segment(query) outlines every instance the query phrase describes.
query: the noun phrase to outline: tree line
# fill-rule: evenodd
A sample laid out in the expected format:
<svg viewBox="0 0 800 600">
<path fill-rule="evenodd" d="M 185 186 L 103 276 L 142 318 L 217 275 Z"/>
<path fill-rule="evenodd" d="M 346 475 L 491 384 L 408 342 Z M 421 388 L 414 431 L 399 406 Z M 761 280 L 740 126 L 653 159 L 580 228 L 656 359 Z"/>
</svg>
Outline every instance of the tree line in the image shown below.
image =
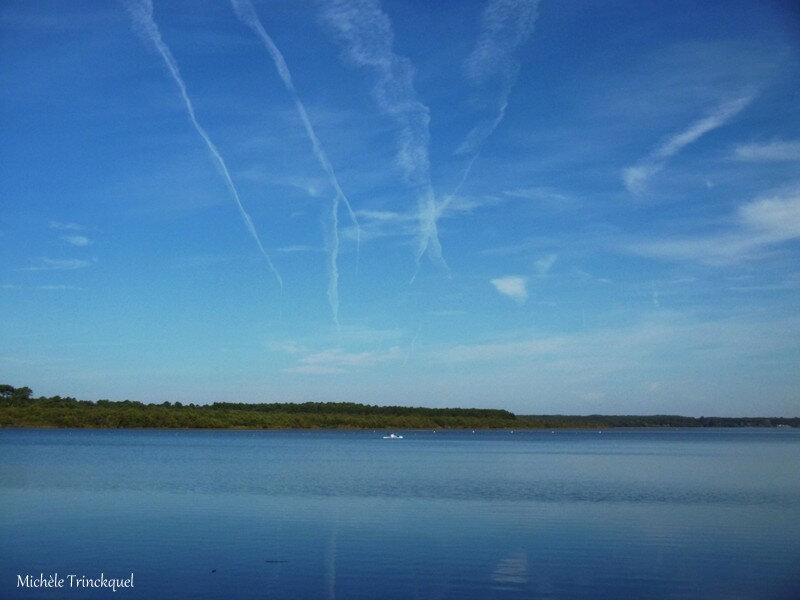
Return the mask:
<svg viewBox="0 0 800 600">
<path fill-rule="evenodd" d="M 693 417 L 677 415 L 587 415 L 583 416 L 563 415 L 526 415 L 516 417 L 528 423 L 531 428 L 635 428 L 660 427 L 800 427 L 800 417 Z"/>
<path fill-rule="evenodd" d="M 518 415 L 502 409 L 443 408 L 367 405 L 355 403 L 242 403 L 216 402 L 211 404 L 175 403 L 147 404 L 138 401 L 82 400 L 63 396 L 34 397 L 31 388 L 1 384 L 0 389 L 0 427 L 152 428 L 341 429 L 527 429 L 641 427 L 772 427 L 781 426 L 800 427 L 800 418 L 770 417 L 689 417 L 673 415 L 638 416 L 634 415 Z"/>
<path fill-rule="evenodd" d="M 365 405 L 354 403 L 240 403 L 218 402 L 206 405 L 164 402 L 160 404 L 148 404 L 129 400 L 119 401 L 99 400 L 95 402 L 60 396 L 34 398 L 29 387 L 15 388 L 9 385 L 0 385 L 0 427 L 78 427 L 101 428 L 211 428 L 288 429 L 443 429 L 512 428 L 521 426 L 517 418 L 512 412 L 496 409 L 429 408 L 415 407 Z"/>
</svg>

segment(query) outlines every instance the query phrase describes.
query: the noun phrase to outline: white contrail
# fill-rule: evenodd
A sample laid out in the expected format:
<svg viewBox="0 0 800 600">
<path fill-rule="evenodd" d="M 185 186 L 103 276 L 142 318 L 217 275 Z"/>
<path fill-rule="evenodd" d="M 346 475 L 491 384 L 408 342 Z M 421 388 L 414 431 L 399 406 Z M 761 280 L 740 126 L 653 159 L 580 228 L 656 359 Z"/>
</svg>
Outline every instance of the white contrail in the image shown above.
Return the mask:
<svg viewBox="0 0 800 600">
<path fill-rule="evenodd" d="M 333 200 L 332 215 L 333 226 L 331 236 L 328 296 L 334 320 L 338 328 L 338 309 L 339 305 L 338 294 L 338 259 L 339 247 L 338 214 L 339 201 L 343 199 L 349 215 L 356 228 L 357 256 L 356 261 L 358 266 L 360 251 L 360 242 L 361 232 L 359 224 L 348 198 L 342 189 L 332 165 L 314 130 L 304 105 L 300 99 L 292 80 L 290 71 L 281 52 L 264 28 L 250 0 L 230 0 L 238 18 L 253 30 L 265 45 L 287 90 L 291 95 L 308 137 L 311 142 L 314 154 L 328 177 L 329 181 L 335 192 L 335 196 Z"/>
<path fill-rule="evenodd" d="M 470 158 L 458 183 L 451 193 L 443 199 L 436 209 L 436 221 L 440 218 L 447 209 L 453 200 L 458 197 L 461 189 L 467 180 L 473 166 L 479 156 L 479 152 L 475 152 Z"/>
<path fill-rule="evenodd" d="M 327 176 L 336 194 L 333 200 L 333 225 L 330 267 L 330 282 L 328 293 L 334 318 L 338 326 L 338 269 L 337 262 L 339 245 L 338 222 L 338 201 L 343 200 L 351 220 L 356 228 L 357 257 L 356 262 L 358 268 L 361 232 L 359 223 L 348 198 L 342 189 L 335 171 L 314 130 L 307 112 L 294 86 L 288 66 L 282 54 L 263 26 L 250 0 L 230 0 L 238 19 L 251 28 L 265 45 L 287 90 L 291 95 L 297 111 L 303 123 L 307 136 L 311 142 L 314 154 Z"/>
<path fill-rule="evenodd" d="M 688 128 L 672 136 L 655 149 L 644 159 L 637 164 L 623 170 L 622 177 L 625 186 L 632 194 L 641 194 L 645 189 L 647 179 L 662 170 L 667 160 L 672 157 L 707 133 L 724 125 L 751 103 L 755 95 L 749 94 L 733 100 L 723 103 L 707 116 L 690 124 Z"/>
<path fill-rule="evenodd" d="M 407 182 L 417 190 L 419 227 L 416 263 L 418 268 L 421 257 L 427 252 L 433 261 L 446 268 L 439 241 L 436 220 L 437 207 L 430 175 L 429 146 L 429 108 L 419 101 L 413 83 L 414 69 L 409 59 L 396 55 L 392 49 L 393 33 L 389 19 L 376 0 L 329 0 L 322 12 L 322 16 L 345 46 L 345 57 L 357 66 L 371 69 L 376 77 L 373 95 L 380 110 L 395 119 L 400 126 L 397 160 Z"/>
<path fill-rule="evenodd" d="M 244 208 L 223 158 L 203 127 L 198 123 L 193 106 L 188 94 L 177 64 L 168 47 L 162 39 L 158 28 L 153 18 L 153 6 L 151 0 L 128 0 L 126 6 L 134 22 L 153 44 L 161 55 L 179 89 L 190 120 L 196 130 L 206 144 L 216 163 L 237 206 L 242 219 L 275 277 L 281 289 L 283 289 L 283 280 L 272 262 L 261 241 L 252 220 Z"/>
<path fill-rule="evenodd" d="M 493 105 L 494 116 L 479 123 L 465 137 L 455 153 L 470 156 L 462 177 L 453 192 L 446 197 L 437 208 L 436 218 L 441 217 L 466 181 L 483 145 L 504 119 L 508 105 L 508 99 L 515 84 L 520 65 L 514 54 L 528 39 L 532 33 L 537 15 L 538 0 L 489 0 L 482 15 L 481 30 L 475 47 L 465 63 L 466 75 L 476 87 L 490 90 L 493 95 Z"/>
<path fill-rule="evenodd" d="M 466 75 L 476 86 L 492 90 L 495 95 L 495 104 L 496 116 L 481 123 L 471 130 L 456 153 L 473 154 L 478 152 L 482 144 L 494 131 L 504 118 L 510 94 L 516 81 L 520 65 L 514 54 L 530 38 L 537 15 L 538 0 L 490 0 L 485 7 L 481 21 L 481 30 L 475 47 L 465 63 Z"/>
<path fill-rule="evenodd" d="M 410 358 L 415 350 L 416 343 L 421 331 L 421 324 L 417 329 L 415 334 L 411 341 L 410 346 L 408 351 L 405 355 L 402 365 L 406 366 Z"/>
<path fill-rule="evenodd" d="M 337 195 L 334 199 L 331 210 L 332 226 L 329 259 L 329 282 L 327 294 L 335 326 L 338 330 L 340 326 L 338 317 L 339 307 L 338 284 L 339 275 L 337 261 L 339 250 L 338 217 L 338 210 L 339 204 Z"/>
</svg>

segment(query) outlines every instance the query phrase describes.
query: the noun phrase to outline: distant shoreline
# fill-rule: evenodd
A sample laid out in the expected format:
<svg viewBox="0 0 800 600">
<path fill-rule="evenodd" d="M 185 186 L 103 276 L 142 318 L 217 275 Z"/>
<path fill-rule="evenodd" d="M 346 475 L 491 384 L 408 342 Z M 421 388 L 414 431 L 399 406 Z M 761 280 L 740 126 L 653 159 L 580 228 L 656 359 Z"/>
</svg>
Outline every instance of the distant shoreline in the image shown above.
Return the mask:
<svg viewBox="0 0 800 600">
<path fill-rule="evenodd" d="M 800 426 L 775 425 L 751 426 L 747 425 L 739 426 L 660 426 L 574 427 L 565 426 L 548 428 L 544 427 L 529 427 L 523 426 L 512 428 L 477 427 L 471 428 L 460 427 L 424 428 L 407 428 L 387 427 L 371 428 L 341 427 L 333 428 L 317 427 L 313 428 L 277 427 L 113 427 L 34 425 L 0 425 L 0 431 L 9 430 L 88 431 L 171 431 L 178 432 L 201 431 L 261 432 L 304 432 L 313 433 L 336 432 L 454 432 L 480 431 L 485 432 L 512 432 L 580 431 L 651 430 L 679 430 L 764 429 L 798 429 Z"/>
<path fill-rule="evenodd" d="M 33 397 L 30 388 L 0 385 L 0 428 L 41 428 L 211 430 L 385 430 L 393 429 L 422 430 L 494 429 L 499 430 L 590 429 L 673 427 L 695 428 L 746 427 L 800 427 L 800 417 L 689 417 L 677 415 L 518 415 L 502 409 L 442 408 L 367 405 L 352 403 L 264 403 L 260 404 L 219 402 L 205 405 L 175 403 L 149 404 L 127 400 L 115 402 L 107 400 L 85 401 L 69 397 Z"/>
</svg>

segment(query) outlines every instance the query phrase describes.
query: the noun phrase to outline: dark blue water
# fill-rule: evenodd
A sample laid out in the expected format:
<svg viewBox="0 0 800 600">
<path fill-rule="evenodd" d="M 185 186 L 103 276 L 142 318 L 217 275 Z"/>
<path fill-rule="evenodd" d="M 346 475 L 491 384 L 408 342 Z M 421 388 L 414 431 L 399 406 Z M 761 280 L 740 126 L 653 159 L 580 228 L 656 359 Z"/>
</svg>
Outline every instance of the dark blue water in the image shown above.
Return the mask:
<svg viewBox="0 0 800 600">
<path fill-rule="evenodd" d="M 0 430 L 0 598 L 367 598 L 540 598 L 545 599 L 610 598 L 800 598 L 800 430 L 683 430 L 505 432 L 405 432 L 402 440 L 382 440 L 383 432 L 309 432 Z M 126 578 L 133 572 L 133 589 L 17 589 L 18 574 Z"/>
</svg>

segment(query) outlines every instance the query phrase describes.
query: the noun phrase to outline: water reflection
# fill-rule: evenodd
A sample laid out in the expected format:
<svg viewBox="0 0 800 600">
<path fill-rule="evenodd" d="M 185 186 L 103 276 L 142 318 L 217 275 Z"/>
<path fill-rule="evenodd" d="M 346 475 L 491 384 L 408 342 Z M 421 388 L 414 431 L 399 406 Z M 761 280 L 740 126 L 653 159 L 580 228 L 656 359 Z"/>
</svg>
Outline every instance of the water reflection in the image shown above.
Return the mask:
<svg viewBox="0 0 800 600">
<path fill-rule="evenodd" d="M 609 433 L 599 437 L 572 432 L 557 435 L 407 434 L 402 445 L 383 443 L 364 434 L 225 432 L 118 432 L 0 431 L 0 586 L 27 571 L 136 572 L 137 589 L 125 598 L 227 597 L 284 599 L 295 598 L 600 598 L 793 597 L 800 588 L 795 568 L 800 562 L 800 435 L 718 434 Z M 5 586 L 0 597 L 37 597 Z"/>
<path fill-rule="evenodd" d="M 326 596 L 327 600 L 335 600 L 336 596 L 336 553 L 338 525 L 338 519 L 335 519 L 331 531 L 326 547 L 325 558 L 325 582 Z"/>
<path fill-rule="evenodd" d="M 495 568 L 491 576 L 492 581 L 498 584 L 494 587 L 501 590 L 518 589 L 528 582 L 528 567 L 527 554 L 522 550 L 517 550 L 512 554 L 501 560 Z"/>
</svg>

